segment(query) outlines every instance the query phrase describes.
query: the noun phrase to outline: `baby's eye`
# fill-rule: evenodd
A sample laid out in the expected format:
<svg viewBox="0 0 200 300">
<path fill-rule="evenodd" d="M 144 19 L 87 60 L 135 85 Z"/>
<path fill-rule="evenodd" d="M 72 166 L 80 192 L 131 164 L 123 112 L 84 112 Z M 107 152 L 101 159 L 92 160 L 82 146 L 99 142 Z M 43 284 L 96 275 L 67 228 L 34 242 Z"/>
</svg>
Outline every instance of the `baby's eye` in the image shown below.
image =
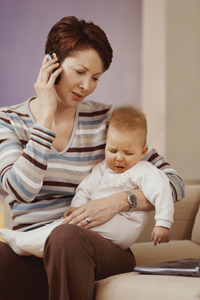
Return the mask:
<svg viewBox="0 0 200 300">
<path fill-rule="evenodd" d="M 130 156 L 134 154 L 132 153 L 125 153 L 125 154 Z"/>
<path fill-rule="evenodd" d="M 111 153 L 116 153 L 118 151 L 114 150 L 110 150 Z"/>
</svg>

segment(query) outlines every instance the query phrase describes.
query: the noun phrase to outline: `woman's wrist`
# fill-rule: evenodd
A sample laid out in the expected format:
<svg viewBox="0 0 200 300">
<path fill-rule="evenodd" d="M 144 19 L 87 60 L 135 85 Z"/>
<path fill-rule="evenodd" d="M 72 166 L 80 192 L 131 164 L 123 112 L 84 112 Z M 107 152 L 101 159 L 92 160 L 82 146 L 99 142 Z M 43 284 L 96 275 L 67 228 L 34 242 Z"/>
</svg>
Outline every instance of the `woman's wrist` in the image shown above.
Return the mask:
<svg viewBox="0 0 200 300">
<path fill-rule="evenodd" d="M 133 190 L 129 190 L 137 197 L 138 200 L 137 207 L 133 210 L 138 211 L 150 211 L 155 210 L 155 208 L 145 197 L 142 191 L 138 189 L 131 189 Z M 119 192 L 121 193 L 114 194 L 116 203 L 117 203 L 117 212 L 128 212 L 130 209 L 130 205 L 127 198 L 127 194 L 124 192 Z"/>
<path fill-rule="evenodd" d="M 115 202 L 117 205 L 117 212 L 128 212 L 130 209 L 130 205 L 128 201 L 127 200 L 127 196 L 125 192 L 120 192 L 118 193 L 113 195 L 115 198 Z"/>
<path fill-rule="evenodd" d="M 43 115 L 38 117 L 40 118 L 37 119 L 37 125 L 47 128 L 51 130 L 52 128 L 53 119 L 53 115 L 52 114 L 48 114 L 49 113 L 45 114 L 41 114 Z"/>
</svg>

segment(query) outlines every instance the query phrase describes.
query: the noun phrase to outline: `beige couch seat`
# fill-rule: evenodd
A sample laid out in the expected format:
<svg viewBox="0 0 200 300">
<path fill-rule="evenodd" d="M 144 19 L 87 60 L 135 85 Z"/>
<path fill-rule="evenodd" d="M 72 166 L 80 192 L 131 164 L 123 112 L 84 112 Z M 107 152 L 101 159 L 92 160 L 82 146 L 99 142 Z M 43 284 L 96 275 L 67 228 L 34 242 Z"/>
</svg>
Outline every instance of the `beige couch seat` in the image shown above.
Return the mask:
<svg viewBox="0 0 200 300">
<path fill-rule="evenodd" d="M 147 275 L 137 275 L 134 273 L 130 273 L 128 274 L 118 275 L 103 280 L 97 284 L 95 300 L 161 300 L 185 300 L 200 299 L 200 286 L 199 288 L 200 278 L 192 278 L 169 276 Z"/>
</svg>

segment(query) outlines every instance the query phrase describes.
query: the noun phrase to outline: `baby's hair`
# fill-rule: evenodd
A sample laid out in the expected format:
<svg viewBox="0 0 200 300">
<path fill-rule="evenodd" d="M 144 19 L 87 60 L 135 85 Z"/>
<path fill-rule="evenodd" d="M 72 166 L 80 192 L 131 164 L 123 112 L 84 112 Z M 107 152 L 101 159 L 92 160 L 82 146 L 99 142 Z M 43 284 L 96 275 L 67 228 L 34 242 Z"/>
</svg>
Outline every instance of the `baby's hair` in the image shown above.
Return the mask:
<svg viewBox="0 0 200 300">
<path fill-rule="evenodd" d="M 147 122 L 145 114 L 138 108 L 130 104 L 125 104 L 119 106 L 115 108 L 111 117 L 109 126 L 113 126 L 116 129 L 120 131 L 132 131 L 139 130 L 144 137 L 144 145 L 146 144 L 147 126 Z"/>
</svg>

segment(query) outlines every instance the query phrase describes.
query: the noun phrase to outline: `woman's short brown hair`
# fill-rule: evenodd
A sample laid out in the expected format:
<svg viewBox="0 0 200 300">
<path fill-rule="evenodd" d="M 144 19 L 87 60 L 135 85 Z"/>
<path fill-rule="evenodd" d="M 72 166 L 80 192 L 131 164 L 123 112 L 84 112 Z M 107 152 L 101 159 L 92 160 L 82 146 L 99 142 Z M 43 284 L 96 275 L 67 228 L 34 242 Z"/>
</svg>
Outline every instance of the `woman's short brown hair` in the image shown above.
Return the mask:
<svg viewBox="0 0 200 300">
<path fill-rule="evenodd" d="M 69 56 L 75 51 L 83 50 L 88 49 L 92 49 L 96 50 L 100 57 L 104 65 L 104 72 L 108 69 L 111 63 L 113 55 L 113 51 L 105 33 L 100 27 L 96 25 L 92 22 L 87 22 L 84 20 L 80 20 L 73 16 L 63 18 L 53 26 L 48 35 L 45 48 L 45 54 L 49 53 L 51 54 L 56 53 L 57 56 L 60 63 L 68 56 Z"/>
</svg>

